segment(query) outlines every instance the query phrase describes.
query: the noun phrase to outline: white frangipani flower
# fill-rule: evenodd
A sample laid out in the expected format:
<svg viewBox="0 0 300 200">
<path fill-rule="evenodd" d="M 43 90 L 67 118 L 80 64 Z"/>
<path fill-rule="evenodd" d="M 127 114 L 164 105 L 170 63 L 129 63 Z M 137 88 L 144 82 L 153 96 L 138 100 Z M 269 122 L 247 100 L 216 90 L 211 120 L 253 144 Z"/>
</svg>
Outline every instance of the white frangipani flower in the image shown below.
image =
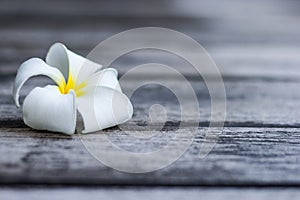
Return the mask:
<svg viewBox="0 0 300 200">
<path fill-rule="evenodd" d="M 13 94 L 16 105 L 19 107 L 19 91 L 25 81 L 34 76 L 43 75 L 50 77 L 57 85 L 49 85 L 43 88 L 39 87 L 34 88 L 26 97 L 22 107 L 23 115 L 23 119 L 26 124 L 34 129 L 61 132 L 67 134 L 74 134 L 76 127 L 77 108 L 82 117 L 85 128 L 84 133 L 97 131 L 123 123 L 131 118 L 133 111 L 132 105 L 129 99 L 122 92 L 117 77 L 117 70 L 110 68 L 101 70 L 102 66 L 78 55 L 67 49 L 62 43 L 57 43 L 51 46 L 46 57 L 46 62 L 38 58 L 32 58 L 24 62 L 18 70 L 13 89 Z"/>
</svg>

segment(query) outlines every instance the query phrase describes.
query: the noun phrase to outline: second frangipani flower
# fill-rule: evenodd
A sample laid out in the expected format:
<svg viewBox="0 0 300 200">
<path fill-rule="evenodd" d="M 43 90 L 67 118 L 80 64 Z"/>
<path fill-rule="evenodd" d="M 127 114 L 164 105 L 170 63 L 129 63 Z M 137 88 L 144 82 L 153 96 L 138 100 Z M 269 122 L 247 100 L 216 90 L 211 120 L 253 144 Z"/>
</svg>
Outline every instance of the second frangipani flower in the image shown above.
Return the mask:
<svg viewBox="0 0 300 200">
<path fill-rule="evenodd" d="M 78 55 L 67 49 L 62 43 L 57 43 L 51 46 L 46 57 L 46 62 L 38 58 L 32 58 L 24 62 L 18 70 L 13 89 L 13 94 L 16 105 L 19 107 L 19 91 L 25 81 L 34 76 L 43 75 L 50 77 L 58 85 L 49 85 L 43 88 L 39 87 L 34 88 L 26 97 L 22 106 L 23 118 L 25 124 L 35 129 L 53 131 L 68 134 L 74 134 L 76 127 L 77 108 L 82 117 L 85 128 L 82 133 L 94 132 L 123 123 L 131 118 L 133 111 L 132 104 L 125 94 L 123 94 L 117 79 L 117 72 L 114 68 L 109 68 L 101 70 L 102 66 Z"/>
</svg>

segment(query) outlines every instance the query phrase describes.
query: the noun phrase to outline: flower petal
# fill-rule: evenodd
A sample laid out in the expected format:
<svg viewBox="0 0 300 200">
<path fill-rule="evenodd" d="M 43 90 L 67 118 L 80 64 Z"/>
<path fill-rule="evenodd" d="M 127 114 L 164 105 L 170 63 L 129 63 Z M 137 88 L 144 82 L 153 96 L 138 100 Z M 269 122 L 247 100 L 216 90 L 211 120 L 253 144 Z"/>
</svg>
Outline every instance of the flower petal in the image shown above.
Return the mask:
<svg viewBox="0 0 300 200">
<path fill-rule="evenodd" d="M 85 128 L 84 133 L 92 132 L 100 130 L 117 125 L 123 123 L 131 118 L 133 112 L 133 108 L 131 103 L 127 96 L 120 92 L 111 88 L 102 86 L 98 86 L 94 87 L 89 87 L 88 92 L 84 95 L 78 98 L 77 99 L 78 110 L 82 116 Z"/>
<path fill-rule="evenodd" d="M 89 76 L 102 68 L 102 65 L 99 64 L 91 61 L 71 51 L 64 45 L 60 43 L 54 43 L 49 49 L 46 57 L 46 61 L 48 64 L 57 68 L 62 72 L 66 80 L 68 80 L 69 76 L 69 72 L 71 74 L 74 80 L 78 79 L 77 78 L 79 74 L 80 76 L 79 84 Z M 85 67 L 82 69 L 83 65 Z"/>
<path fill-rule="evenodd" d="M 89 77 L 88 81 L 88 85 L 91 86 L 103 86 L 111 88 L 116 90 L 120 92 L 122 92 L 119 82 L 117 78 L 118 74 L 117 70 L 112 68 L 107 68 L 96 73 Z"/>
<path fill-rule="evenodd" d="M 58 43 L 55 43 L 50 47 L 46 56 L 46 63 L 52 66 L 57 68 L 61 71 L 64 76 L 66 81 L 67 81 L 69 72 L 69 63 L 67 51 L 68 51 L 66 47 L 62 44 Z"/>
<path fill-rule="evenodd" d="M 75 94 L 73 90 L 67 94 L 61 94 L 57 86 L 50 86 L 50 85 L 43 88 L 37 87 L 32 90 L 27 96 L 24 101 L 23 108 L 23 119 L 25 124 L 35 129 L 41 130 L 45 130 L 64 133 L 69 135 L 75 133 L 76 123 L 76 115 L 75 98 Z"/>
<path fill-rule="evenodd" d="M 34 76 L 41 75 L 45 75 L 51 78 L 52 79 L 59 85 L 65 84 L 65 81 L 63 76 L 61 72 L 57 69 L 53 67 L 48 66 L 44 61 L 38 58 L 31 58 L 23 63 L 19 68 L 15 80 L 13 90 L 13 94 L 15 103 L 18 107 L 20 106 L 19 101 L 19 93 L 20 89 L 25 82 L 25 81 Z"/>
</svg>

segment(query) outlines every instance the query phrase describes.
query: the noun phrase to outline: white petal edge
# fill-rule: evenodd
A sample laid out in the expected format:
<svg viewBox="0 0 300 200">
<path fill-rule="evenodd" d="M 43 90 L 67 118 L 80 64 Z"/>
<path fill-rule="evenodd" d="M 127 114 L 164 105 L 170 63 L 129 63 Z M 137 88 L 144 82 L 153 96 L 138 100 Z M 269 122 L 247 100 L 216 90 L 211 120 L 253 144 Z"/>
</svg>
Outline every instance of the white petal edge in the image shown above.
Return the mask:
<svg viewBox="0 0 300 200">
<path fill-rule="evenodd" d="M 75 132 L 76 124 L 76 113 L 75 94 L 73 90 L 67 94 L 61 94 L 57 86 L 50 86 L 50 85 L 43 88 L 39 87 L 34 88 L 27 96 L 24 101 L 23 106 L 23 119 L 26 125 L 34 129 L 40 130 L 44 130 L 64 133 L 70 135 Z"/>
<path fill-rule="evenodd" d="M 102 86 L 111 88 L 116 90 L 120 92 L 122 92 L 119 82 L 117 78 L 118 74 L 117 70 L 113 68 L 107 68 L 96 73 L 89 77 L 87 81 L 89 87 L 90 86 Z"/>
<path fill-rule="evenodd" d="M 130 101 L 125 94 L 111 88 L 102 86 L 98 86 L 94 87 L 90 87 L 87 93 L 77 99 L 78 110 L 81 115 L 83 119 L 85 129 L 81 133 L 88 133 L 98 131 L 107 128 L 112 127 L 125 122 L 131 118 L 133 113 L 133 109 L 132 105 Z"/>
<path fill-rule="evenodd" d="M 67 81 L 69 72 L 69 62 L 68 58 L 67 49 L 63 44 L 59 43 L 54 43 L 49 49 L 46 56 L 46 63 L 50 65 L 51 66 L 55 67 L 61 71 L 64 76 L 66 81 Z"/>
<path fill-rule="evenodd" d="M 63 76 L 61 72 L 56 68 L 52 67 L 48 65 L 42 60 L 38 58 L 31 58 L 23 63 L 18 69 L 14 84 L 13 91 L 13 95 L 16 106 L 18 107 L 20 106 L 19 101 L 19 93 L 20 89 L 25 82 L 30 78 L 34 76 L 40 75 L 44 75 L 49 77 L 55 82 L 59 85 L 64 83 L 65 81 Z"/>
<path fill-rule="evenodd" d="M 49 49 L 46 58 L 46 63 L 50 65 L 59 69 L 63 74 L 66 80 L 68 79 L 69 75 L 70 72 L 71 74 L 76 81 L 77 77 L 79 79 L 76 82 L 80 83 L 86 79 L 89 76 L 102 68 L 102 65 L 99 64 L 91 61 L 73 52 L 67 48 L 64 44 L 60 43 L 54 43 Z"/>
</svg>

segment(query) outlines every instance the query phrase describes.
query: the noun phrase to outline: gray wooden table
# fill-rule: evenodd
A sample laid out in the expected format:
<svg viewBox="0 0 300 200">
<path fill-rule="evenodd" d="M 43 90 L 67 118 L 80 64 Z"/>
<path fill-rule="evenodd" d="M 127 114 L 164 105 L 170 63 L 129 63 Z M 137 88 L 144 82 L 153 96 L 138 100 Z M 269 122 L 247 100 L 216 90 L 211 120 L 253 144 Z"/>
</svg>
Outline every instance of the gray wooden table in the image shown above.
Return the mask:
<svg viewBox="0 0 300 200">
<path fill-rule="evenodd" d="M 128 1 L 116 2 L 56 0 L 52 1 L 33 1 L 1 0 L 0 5 L 0 116 L 0 199 L 80 199 L 85 198 L 134 199 L 197 199 L 201 197 L 205 199 L 296 199 L 300 194 L 300 122 L 300 27 L 299 2 L 290 0 L 286 1 L 273 0 L 237 1 L 197 1 L 193 0 L 181 1 Z M 204 160 L 197 157 L 204 139 L 203 134 L 208 125 L 210 117 L 210 97 L 204 82 L 186 68 L 180 60 L 156 52 L 146 51 L 126 56 L 114 64 L 122 76 L 132 66 L 153 61 L 170 65 L 181 70 L 189 79 L 198 96 L 201 115 L 195 138 L 192 144 L 182 157 L 171 165 L 158 171 L 142 174 L 132 174 L 117 171 L 100 163 L 91 156 L 83 146 L 78 135 L 72 137 L 46 132 L 32 130 L 23 123 L 21 112 L 14 105 L 11 94 L 12 85 L 16 71 L 21 62 L 33 56 L 44 57 L 47 48 L 56 41 L 64 42 L 70 49 L 85 55 L 100 42 L 110 36 L 124 30 L 146 26 L 156 26 L 174 29 L 190 36 L 203 45 L 215 61 L 223 76 L 227 98 L 227 114 L 224 129 L 211 153 Z M 171 94 L 159 85 L 141 88 L 132 98 L 134 106 L 134 118 L 125 125 L 129 127 L 137 123 L 147 123 L 149 107 L 154 103 L 161 103 L 171 111 L 166 128 L 156 133 L 172 134 L 178 125 L 178 105 Z M 132 143 L 123 132 L 116 128 L 100 131 L 129 151 L 142 151 L 155 149 L 160 142 L 160 138 L 155 138 L 151 143 L 143 141 Z M 121 87 L 127 89 L 133 88 L 138 79 L 168 78 L 160 76 L 156 71 L 134 77 Z M 43 78 L 33 78 L 23 87 L 21 99 L 36 85 L 46 85 L 50 80 Z M 185 89 L 180 81 L 169 77 L 171 82 L 183 92 Z M 189 132 L 193 127 L 187 126 L 180 130 L 183 135 Z M 89 137 L 97 141 L 99 137 L 95 134 Z"/>
</svg>

